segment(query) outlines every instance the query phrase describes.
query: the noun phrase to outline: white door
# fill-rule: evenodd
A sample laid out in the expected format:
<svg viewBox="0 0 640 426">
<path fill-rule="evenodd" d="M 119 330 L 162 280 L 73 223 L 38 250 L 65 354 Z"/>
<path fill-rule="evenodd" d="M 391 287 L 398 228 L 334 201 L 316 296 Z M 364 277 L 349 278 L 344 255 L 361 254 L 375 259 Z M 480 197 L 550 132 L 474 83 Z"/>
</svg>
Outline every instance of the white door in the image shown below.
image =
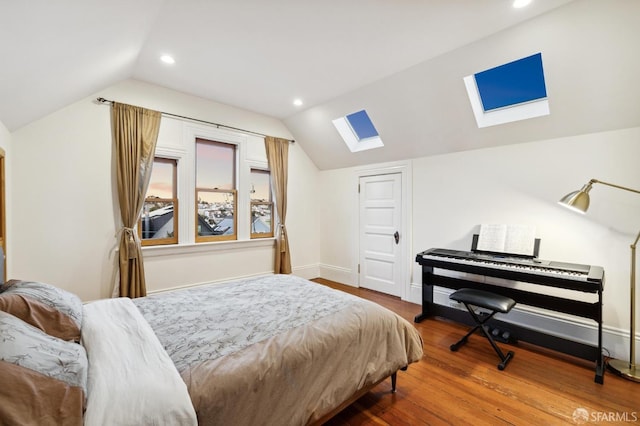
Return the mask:
<svg viewBox="0 0 640 426">
<path fill-rule="evenodd" d="M 401 205 L 401 173 L 360 177 L 359 184 L 359 245 L 360 249 L 359 262 L 359 282 L 362 287 L 401 297 L 402 292 L 400 248 L 399 241 L 404 236 L 400 235 Z"/>
</svg>

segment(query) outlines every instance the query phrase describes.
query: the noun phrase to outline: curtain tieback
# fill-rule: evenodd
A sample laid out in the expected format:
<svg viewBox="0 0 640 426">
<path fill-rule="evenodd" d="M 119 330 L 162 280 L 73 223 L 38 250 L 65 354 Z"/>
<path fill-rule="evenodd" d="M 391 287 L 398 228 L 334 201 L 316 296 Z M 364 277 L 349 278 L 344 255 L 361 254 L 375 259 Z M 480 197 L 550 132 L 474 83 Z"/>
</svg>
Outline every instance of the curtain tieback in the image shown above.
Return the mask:
<svg viewBox="0 0 640 426">
<path fill-rule="evenodd" d="M 280 224 L 280 252 L 283 253 L 287 252 L 287 248 L 286 229 L 284 224 Z"/>
<path fill-rule="evenodd" d="M 136 234 L 134 228 L 124 227 L 122 229 L 125 235 L 128 255 L 128 259 L 133 259 L 137 258 L 137 253 Z"/>
</svg>

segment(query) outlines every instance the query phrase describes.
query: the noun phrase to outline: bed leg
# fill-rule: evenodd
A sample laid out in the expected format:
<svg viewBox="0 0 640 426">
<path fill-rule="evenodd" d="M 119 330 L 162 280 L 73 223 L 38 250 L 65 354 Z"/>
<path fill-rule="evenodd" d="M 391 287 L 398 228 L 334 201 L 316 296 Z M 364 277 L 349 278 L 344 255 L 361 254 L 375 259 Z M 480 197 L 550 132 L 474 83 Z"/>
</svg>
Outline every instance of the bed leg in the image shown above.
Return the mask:
<svg viewBox="0 0 640 426">
<path fill-rule="evenodd" d="M 392 388 L 391 392 L 394 393 L 396 392 L 396 386 L 397 376 L 397 372 L 394 372 L 391 376 L 391 380 Z"/>
</svg>

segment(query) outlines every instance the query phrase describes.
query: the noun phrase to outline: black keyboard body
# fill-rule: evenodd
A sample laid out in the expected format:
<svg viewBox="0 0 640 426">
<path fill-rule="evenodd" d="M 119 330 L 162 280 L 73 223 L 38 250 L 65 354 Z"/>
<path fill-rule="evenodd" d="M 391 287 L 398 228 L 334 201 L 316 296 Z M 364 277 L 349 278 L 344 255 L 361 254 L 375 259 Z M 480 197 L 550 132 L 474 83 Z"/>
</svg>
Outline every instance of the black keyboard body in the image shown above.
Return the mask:
<svg viewBox="0 0 640 426">
<path fill-rule="evenodd" d="M 596 383 L 603 383 L 604 367 L 602 351 L 602 295 L 604 287 L 604 271 L 602 267 L 553 261 L 547 261 L 534 258 L 525 258 L 489 253 L 433 248 L 416 254 L 416 262 L 422 266 L 422 312 L 414 318 L 417 323 L 430 316 L 439 316 L 469 324 L 468 314 L 456 308 L 434 303 L 433 290 L 434 286 L 456 289 L 465 288 L 475 288 L 493 292 L 512 298 L 519 304 L 537 307 L 590 319 L 597 323 L 598 331 L 597 344 L 590 344 L 576 341 L 523 326 L 497 320 L 492 320 L 494 326 L 509 330 L 515 338 L 596 362 Z M 536 290 L 518 288 L 508 285 L 514 281 L 565 289 L 571 291 L 597 294 L 597 302 L 584 302 L 571 297 L 563 297 L 553 296 L 544 291 L 544 287 L 531 286 Z M 460 278 L 440 273 L 441 270 L 455 271 L 478 275 L 477 279 L 470 277 Z M 483 282 L 482 277 L 495 277 L 506 281 L 501 285 Z"/>
</svg>

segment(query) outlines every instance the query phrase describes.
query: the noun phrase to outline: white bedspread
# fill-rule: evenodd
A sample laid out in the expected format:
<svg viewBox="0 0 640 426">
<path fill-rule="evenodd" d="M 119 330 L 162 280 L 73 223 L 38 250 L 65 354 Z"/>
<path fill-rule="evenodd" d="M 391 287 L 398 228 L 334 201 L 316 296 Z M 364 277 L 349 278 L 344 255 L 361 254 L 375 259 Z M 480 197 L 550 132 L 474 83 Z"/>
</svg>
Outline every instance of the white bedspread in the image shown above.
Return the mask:
<svg viewBox="0 0 640 426">
<path fill-rule="evenodd" d="M 82 330 L 82 343 L 87 350 L 89 362 L 87 408 L 84 419 L 86 426 L 107 425 L 197 425 L 196 415 L 185 384 L 171 360 L 149 325 L 129 298 L 119 298 L 93 302 L 84 306 L 84 318 Z"/>
</svg>

